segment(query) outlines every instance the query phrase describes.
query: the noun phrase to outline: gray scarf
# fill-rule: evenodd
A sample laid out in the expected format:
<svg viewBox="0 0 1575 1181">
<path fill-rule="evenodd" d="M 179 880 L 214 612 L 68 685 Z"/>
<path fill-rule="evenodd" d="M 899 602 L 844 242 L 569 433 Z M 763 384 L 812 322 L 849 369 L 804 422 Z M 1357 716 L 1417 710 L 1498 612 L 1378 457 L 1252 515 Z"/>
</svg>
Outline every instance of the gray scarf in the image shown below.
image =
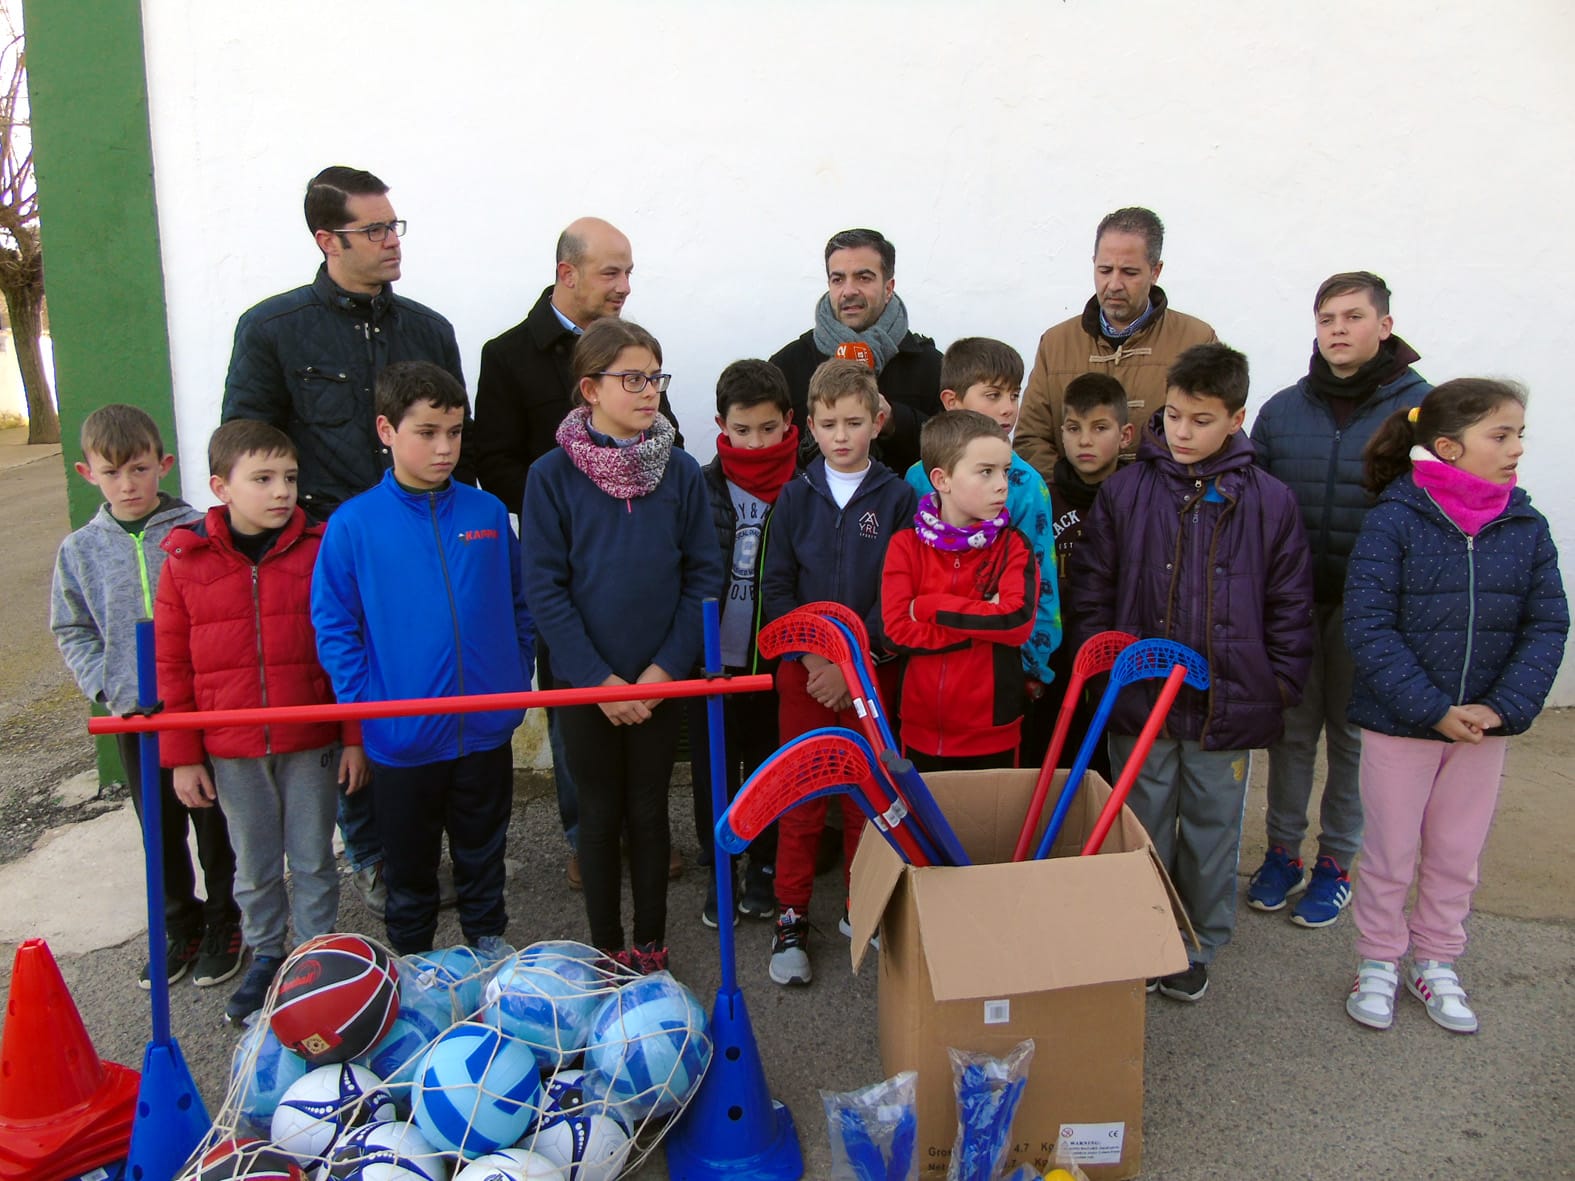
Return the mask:
<svg viewBox="0 0 1575 1181">
<path fill-rule="evenodd" d="M 828 294 L 822 294 L 816 306 L 814 333 L 815 346 L 820 353 L 828 357 L 834 355 L 839 344 L 861 341 L 868 345 L 875 356 L 877 374 L 897 353 L 901 342 L 908 332 L 908 318 L 902 299 L 894 293 L 879 319 L 861 332 L 855 332 L 837 319 L 831 305 Z"/>
</svg>

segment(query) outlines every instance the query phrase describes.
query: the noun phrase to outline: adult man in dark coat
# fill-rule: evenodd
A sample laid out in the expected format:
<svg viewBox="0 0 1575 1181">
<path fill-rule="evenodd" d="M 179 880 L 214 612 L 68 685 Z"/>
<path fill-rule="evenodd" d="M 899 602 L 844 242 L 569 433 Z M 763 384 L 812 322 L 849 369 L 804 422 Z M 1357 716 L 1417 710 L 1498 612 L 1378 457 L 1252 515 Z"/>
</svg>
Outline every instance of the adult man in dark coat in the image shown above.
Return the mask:
<svg viewBox="0 0 1575 1181">
<path fill-rule="evenodd" d="M 931 338 L 909 332 L 906 306 L 894 290 L 895 247 L 876 230 L 851 228 L 833 236 L 824 247 L 828 290 L 817 302 L 814 327 L 769 358 L 786 376 L 797 422 L 805 425 L 809 380 L 815 369 L 842 346 L 861 342 L 872 356 L 887 414 L 885 426 L 872 451 L 901 476 L 919 457 L 919 432 L 925 420 L 939 412 L 941 354 Z M 806 453 L 815 453 L 812 434 L 805 428 Z"/>
<path fill-rule="evenodd" d="M 619 316 L 631 290 L 632 250 L 628 238 L 605 220 L 586 216 L 573 222 L 558 236 L 554 283 L 543 291 L 524 320 L 483 346 L 476 398 L 476 459 L 482 487 L 498 496 L 517 515 L 521 510 L 529 467 L 557 445 L 556 431 L 573 404 L 572 353 L 581 333 L 598 318 Z M 549 735 L 561 822 L 571 850 L 565 873 L 572 888 L 581 888 L 577 856 L 577 791 L 568 771 L 555 710 L 549 710 Z M 551 684 L 550 653 L 538 639 L 537 659 L 539 684 Z M 665 392 L 660 399 L 660 411 L 678 427 Z"/>
<path fill-rule="evenodd" d="M 459 350 L 451 323 L 430 308 L 393 293 L 392 283 L 400 277 L 405 222 L 397 217 L 385 184 L 368 171 L 331 165 L 309 181 L 304 203 L 305 219 L 323 258 L 313 283 L 269 298 L 245 312 L 238 322 L 222 403 L 222 420 L 253 419 L 272 423 L 291 437 L 299 454 L 299 503 L 312 516 L 325 520 L 342 502 L 378 483 L 391 458 L 377 435 L 373 393 L 378 371 L 396 361 L 425 360 L 438 364 L 463 382 Z M 373 813 L 371 786 L 340 797 L 338 821 L 357 891 L 380 918 L 387 893 L 381 879 L 383 852 Z M 453 477 L 472 484 L 474 466 L 463 451 Z"/>
<path fill-rule="evenodd" d="M 529 465 L 556 446 L 556 431 L 572 405 L 574 383 L 570 359 L 579 336 L 595 319 L 619 315 L 631 291 L 632 251 L 628 238 L 603 219 L 586 217 L 575 221 L 563 231 L 557 242 L 555 283 L 545 289 L 522 321 L 483 346 L 476 396 L 477 445 L 475 451 L 481 485 L 502 499 L 511 512 L 519 513 Z M 663 414 L 677 426 L 665 392 L 659 405 Z"/>
</svg>

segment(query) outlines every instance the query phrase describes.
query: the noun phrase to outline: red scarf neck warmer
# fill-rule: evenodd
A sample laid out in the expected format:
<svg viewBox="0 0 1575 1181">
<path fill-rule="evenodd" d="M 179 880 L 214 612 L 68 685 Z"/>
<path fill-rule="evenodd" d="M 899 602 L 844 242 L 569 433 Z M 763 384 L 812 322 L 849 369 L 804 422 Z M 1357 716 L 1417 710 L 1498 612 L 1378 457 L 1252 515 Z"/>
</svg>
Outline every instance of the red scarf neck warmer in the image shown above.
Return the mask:
<svg viewBox="0 0 1575 1181">
<path fill-rule="evenodd" d="M 788 425 L 781 442 L 770 446 L 752 450 L 734 447 L 725 434 L 717 436 L 717 453 L 725 478 L 761 501 L 774 505 L 782 489 L 793 477 L 796 465 L 799 435 L 797 425 Z"/>
</svg>

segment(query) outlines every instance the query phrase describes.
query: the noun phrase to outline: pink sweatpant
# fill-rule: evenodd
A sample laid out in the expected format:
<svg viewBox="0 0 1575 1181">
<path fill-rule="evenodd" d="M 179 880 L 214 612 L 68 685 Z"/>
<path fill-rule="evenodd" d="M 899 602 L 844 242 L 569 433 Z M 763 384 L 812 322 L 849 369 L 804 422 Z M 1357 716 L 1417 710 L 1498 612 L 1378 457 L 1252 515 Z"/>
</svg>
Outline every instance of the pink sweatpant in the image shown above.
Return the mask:
<svg viewBox="0 0 1575 1181">
<path fill-rule="evenodd" d="M 1499 792 L 1507 745 L 1504 737 L 1488 737 L 1475 744 L 1393 737 L 1362 729 L 1360 784 L 1365 823 L 1358 877 L 1352 908 L 1358 931 L 1356 946 L 1359 957 L 1396 962 L 1410 950 L 1417 959 L 1456 960 L 1467 945 L 1464 924 L 1478 879 L 1479 858 L 1489 832 Z M 1413 878 L 1417 885 L 1417 902 L 1408 921 L 1404 907 Z"/>
</svg>

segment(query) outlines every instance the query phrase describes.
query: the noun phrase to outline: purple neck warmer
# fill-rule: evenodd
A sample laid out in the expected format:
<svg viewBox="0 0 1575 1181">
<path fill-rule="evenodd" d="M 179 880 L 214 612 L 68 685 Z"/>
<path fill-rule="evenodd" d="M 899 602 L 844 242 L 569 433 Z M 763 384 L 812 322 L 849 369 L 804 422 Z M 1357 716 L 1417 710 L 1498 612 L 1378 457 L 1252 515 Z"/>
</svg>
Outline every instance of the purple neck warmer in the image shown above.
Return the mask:
<svg viewBox="0 0 1575 1181">
<path fill-rule="evenodd" d="M 971 549 L 981 550 L 990 547 L 1010 520 L 1009 512 L 1004 507 L 998 516 L 968 528 L 957 527 L 946 522 L 939 514 L 938 494 L 930 493 L 922 498 L 915 516 L 915 528 L 921 540 L 935 549 L 945 552 L 953 552 Z"/>
<path fill-rule="evenodd" d="M 627 500 L 648 495 L 660 483 L 670 457 L 675 433 L 671 423 L 662 415 L 657 415 L 651 427 L 639 441 L 627 446 L 598 446 L 591 437 L 588 428 L 591 411 L 588 406 L 579 406 L 570 411 L 558 428 L 556 438 L 576 467 L 600 489 L 615 498 Z"/>
</svg>

